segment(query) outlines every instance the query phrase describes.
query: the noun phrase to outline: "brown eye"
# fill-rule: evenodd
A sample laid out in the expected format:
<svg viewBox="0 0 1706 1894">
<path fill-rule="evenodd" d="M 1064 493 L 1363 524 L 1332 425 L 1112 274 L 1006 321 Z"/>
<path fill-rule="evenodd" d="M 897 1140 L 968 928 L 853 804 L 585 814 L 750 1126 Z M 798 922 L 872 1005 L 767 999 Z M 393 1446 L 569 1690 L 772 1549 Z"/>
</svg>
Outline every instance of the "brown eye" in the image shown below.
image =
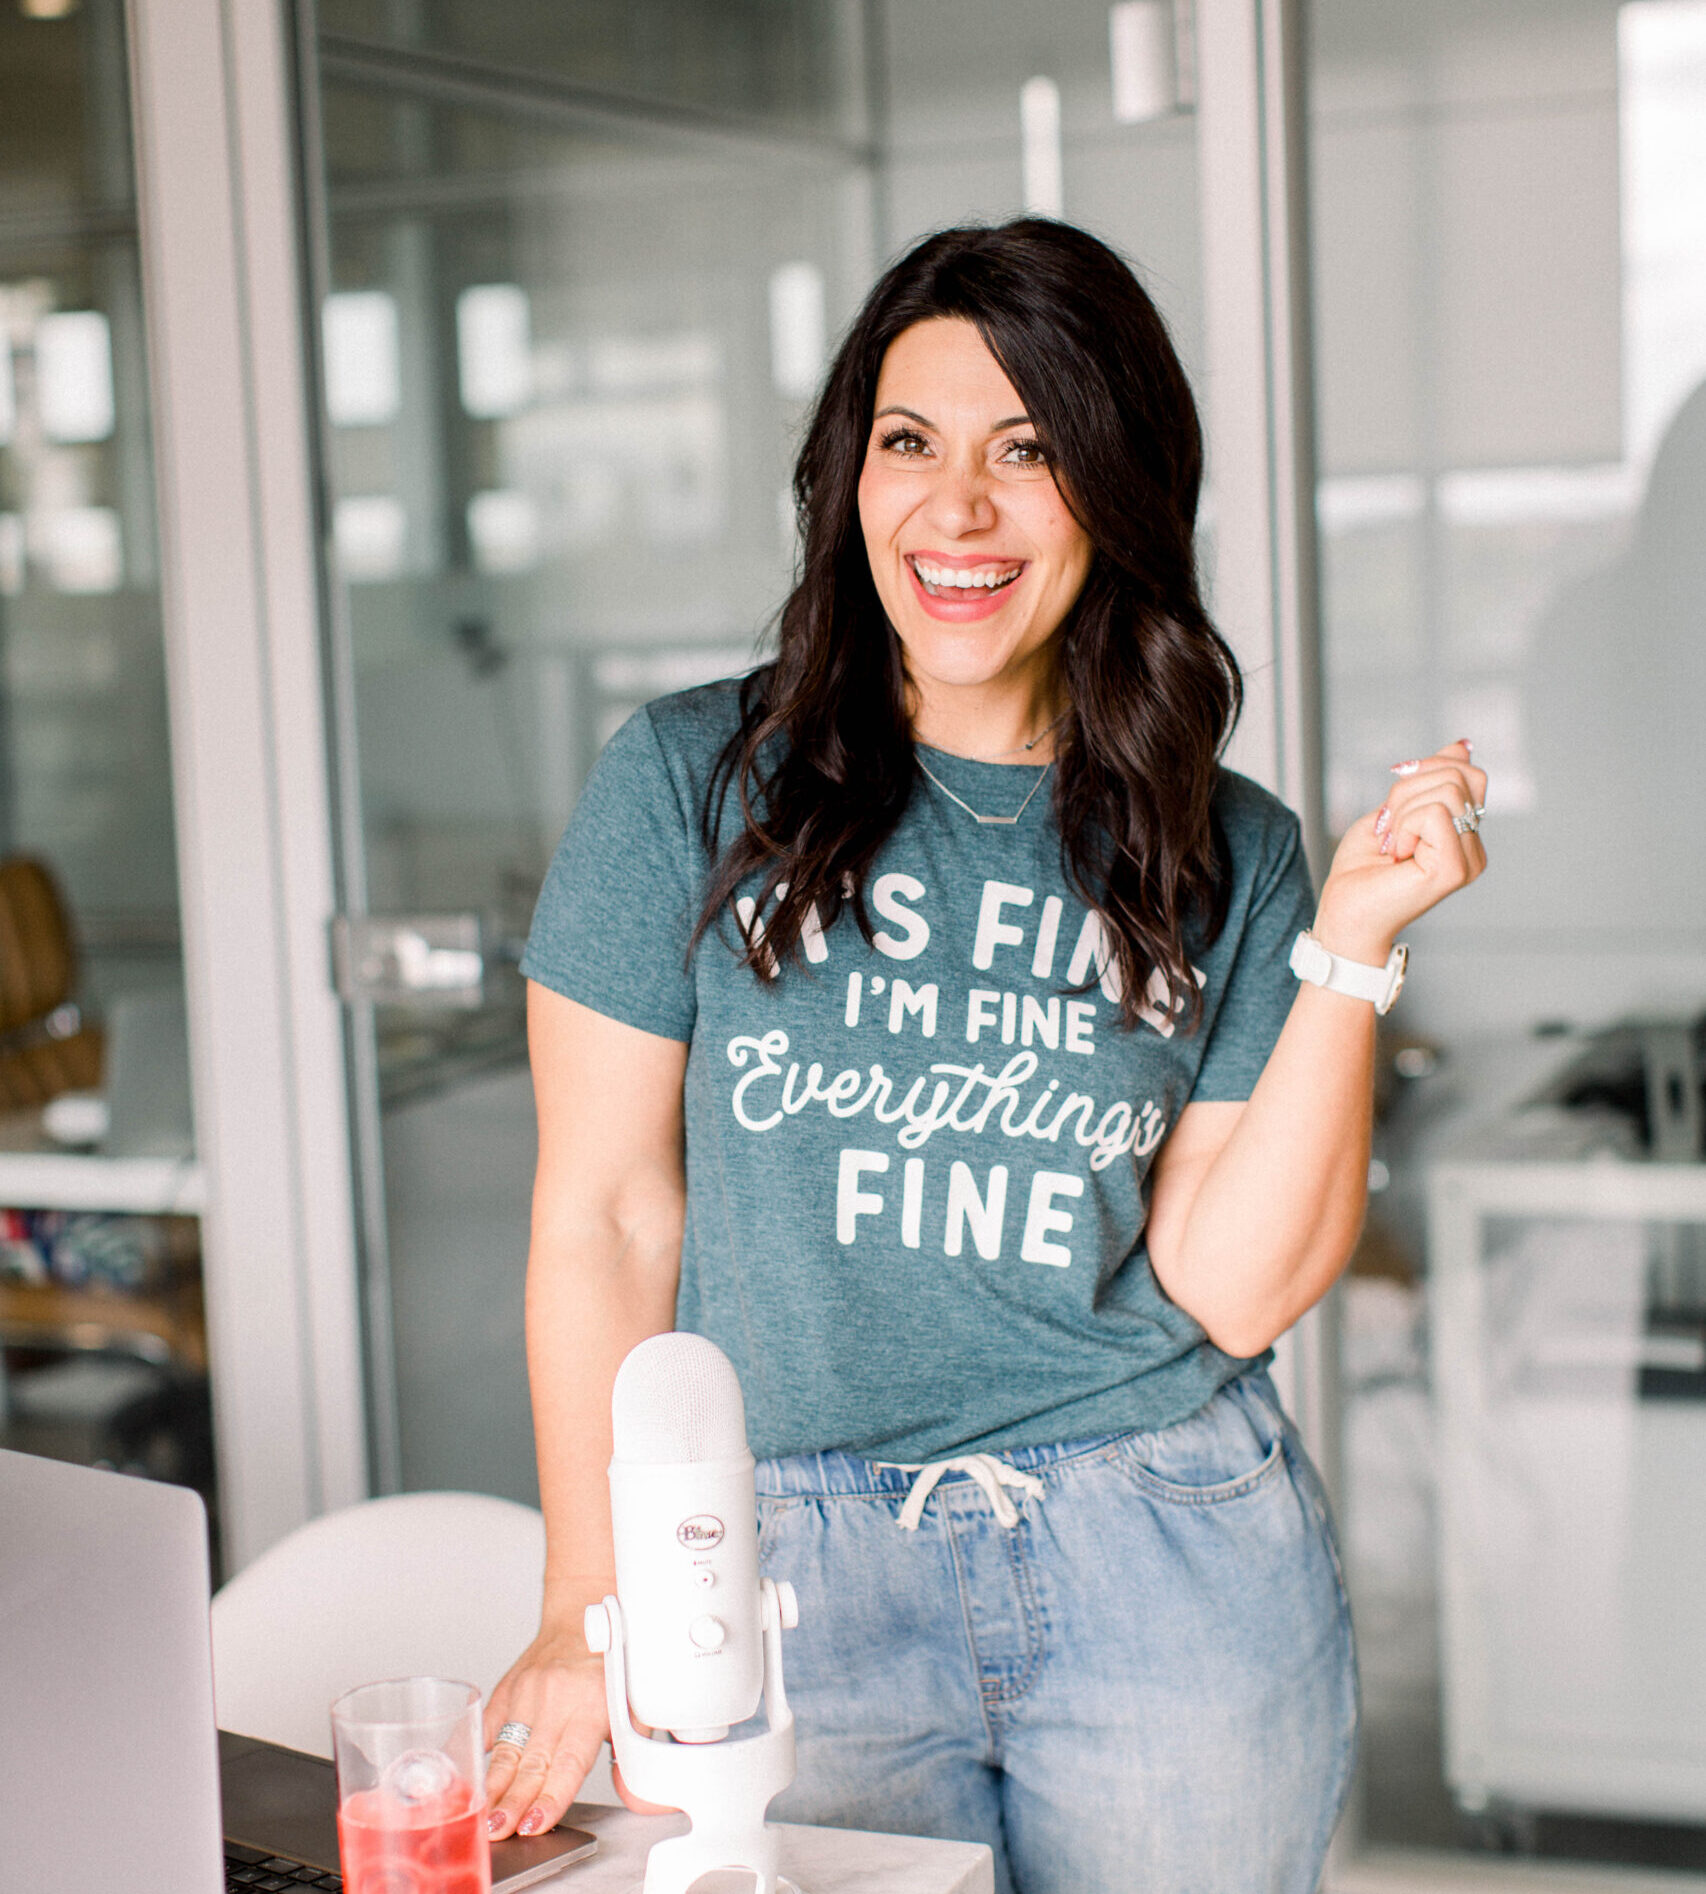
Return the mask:
<svg viewBox="0 0 1706 1894">
<path fill-rule="evenodd" d="M 879 442 L 882 450 L 895 452 L 902 457 L 915 457 L 927 451 L 927 444 L 921 435 L 912 429 L 897 428 L 884 435 Z"/>
<path fill-rule="evenodd" d="M 1003 459 L 1010 464 L 1026 467 L 1044 468 L 1050 464 L 1050 458 L 1046 449 L 1040 441 L 1032 438 L 1010 440 L 1003 454 Z"/>
</svg>

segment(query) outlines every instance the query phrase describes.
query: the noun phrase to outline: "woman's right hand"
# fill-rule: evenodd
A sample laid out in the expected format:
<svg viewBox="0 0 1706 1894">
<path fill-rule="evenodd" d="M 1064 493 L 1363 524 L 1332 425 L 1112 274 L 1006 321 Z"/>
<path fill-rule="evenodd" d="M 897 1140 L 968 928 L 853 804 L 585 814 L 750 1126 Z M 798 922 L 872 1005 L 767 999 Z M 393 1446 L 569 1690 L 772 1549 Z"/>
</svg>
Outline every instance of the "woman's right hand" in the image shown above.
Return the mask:
<svg viewBox="0 0 1706 1894">
<path fill-rule="evenodd" d="M 487 1775 L 489 1833 L 493 1838 L 540 1833 L 555 1825 L 578 1792 L 609 1733 L 602 1659 L 588 1650 L 578 1615 L 573 1622 L 548 1623 L 492 1691 L 484 1712 L 484 1741 L 490 1753 Z M 493 1747 L 499 1728 L 512 1721 L 528 1725 L 531 1732 L 524 1750 L 507 1743 Z"/>
<path fill-rule="evenodd" d="M 603 1660 L 586 1645 L 579 1608 L 571 1618 L 548 1623 L 494 1689 L 483 1713 L 483 1739 L 490 1756 L 487 1773 L 488 1831 L 492 1838 L 543 1833 L 560 1821 L 596 1761 L 609 1732 Z M 511 1720 L 529 1725 L 531 1733 L 524 1749 L 494 1742 L 499 1730 Z M 617 1768 L 613 1768 L 613 1784 L 629 1809 L 642 1814 L 671 1812 L 630 1795 Z"/>
<path fill-rule="evenodd" d="M 506 1721 L 529 1726 L 527 1743 L 493 1748 L 488 1769 L 488 1825 L 493 1838 L 542 1832 L 558 1822 L 591 1770 L 608 1731 L 603 1665 L 584 1640 L 584 1609 L 616 1590 L 606 1467 L 612 1455 L 611 1389 L 621 1362 L 636 1344 L 673 1326 L 685 1214 L 683 1090 L 688 1046 L 605 1017 L 536 983 L 528 984 L 529 1036 L 539 1126 L 539 1162 L 527 1283 L 527 1337 L 540 1492 L 548 1549 L 541 1630 L 493 1691 L 483 1718 L 488 1749 Z M 618 1772 L 615 1785 L 630 1809 L 652 1812 L 625 1792 Z"/>
</svg>

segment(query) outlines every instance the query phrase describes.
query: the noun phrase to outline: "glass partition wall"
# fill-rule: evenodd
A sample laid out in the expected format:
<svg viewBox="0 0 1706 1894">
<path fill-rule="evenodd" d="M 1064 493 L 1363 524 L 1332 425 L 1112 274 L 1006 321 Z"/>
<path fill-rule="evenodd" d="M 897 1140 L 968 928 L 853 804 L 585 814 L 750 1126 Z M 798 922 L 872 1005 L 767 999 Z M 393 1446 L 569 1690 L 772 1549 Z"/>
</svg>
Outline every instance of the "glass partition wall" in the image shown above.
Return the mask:
<svg viewBox="0 0 1706 1894">
<path fill-rule="evenodd" d="M 261 687 L 178 722 L 184 835 L 236 780 L 261 867 L 245 886 L 280 905 L 297 1027 L 267 1024 L 265 962 L 202 896 L 204 1056 L 225 1114 L 224 1393 L 243 1557 L 359 1487 L 339 1229 L 342 1112 L 356 1125 L 373 1484 L 533 1494 L 520 1309 L 533 1138 L 514 959 L 534 887 L 593 756 L 618 719 L 651 695 L 750 663 L 793 569 L 785 484 L 801 420 L 834 338 L 881 262 L 926 228 L 1033 207 L 1089 224 L 1137 261 L 1209 405 L 1230 399 L 1227 294 L 1205 291 L 1204 220 L 1226 256 L 1223 159 L 1291 105 L 1255 78 L 1208 140 L 1192 43 L 1271 54 L 1278 1 L 640 0 L 640 4 L 337 0 L 279 8 L 297 34 L 296 125 L 264 124 L 273 14 L 132 2 L 139 118 L 154 129 L 151 317 L 161 360 L 198 366 L 192 316 L 218 303 L 220 413 L 181 372 L 160 408 L 160 493 L 176 492 L 180 693 L 242 639 Z M 1416 934 L 1413 979 L 1383 1056 L 1375 1212 L 1344 1296 L 1342 1512 L 1368 1717 L 1359 1833 L 1331 1885 L 1409 1887 L 1502 1884 L 1496 1852 L 1681 1869 L 1706 1867 L 1699 1503 L 1706 1324 L 1697 1031 L 1706 961 L 1686 746 L 1699 716 L 1706 288 L 1706 0 L 1314 1 L 1310 126 L 1329 803 L 1340 822 L 1377 799 L 1389 763 L 1465 731 L 1489 767 L 1494 876 Z M 68 894 L 94 999 L 178 985 L 177 908 L 120 12 L 114 0 L 27 0 L 0 17 L 0 811 L 6 848 L 48 855 Z M 318 707 L 306 651 L 308 490 L 320 476 L 346 1059 L 310 1058 L 328 889 L 283 844 L 324 837 Z M 297 349 L 248 283 L 282 284 L 285 145 L 301 140 L 316 465 L 299 470 Z M 265 543 L 225 592 L 181 582 L 234 568 L 184 467 L 213 459 Z M 258 1183 L 298 1171 L 301 1243 Z M 251 781 L 208 735 L 222 721 L 268 759 Z M 1220 594 L 1285 586 L 1242 556 Z M 234 627 L 292 558 L 301 583 Z M 1249 396 L 1289 398 L 1233 347 Z"/>
<path fill-rule="evenodd" d="M 195 1222 L 162 1213 L 198 1207 L 185 1047 L 171 771 L 123 13 L 118 0 L 38 1 L 0 11 L 0 1442 L 34 1451 L 117 1464 L 214 1489 Z"/>
<path fill-rule="evenodd" d="M 1314 6 L 1311 121 L 1329 806 L 1340 824 L 1377 800 L 1390 763 L 1468 733 L 1489 773 L 1486 881 L 1414 929 L 1411 980 L 1386 1042 L 1374 1209 L 1344 1296 L 1344 1522 L 1363 1659 L 1366 1727 L 1363 1829 L 1377 1843 L 1706 1870 L 1706 1542 L 1706 1279 L 1700 1274 L 1706 1191 L 1700 1088 L 1706 945 L 1696 761 L 1706 698 L 1706 9 L 1698 0 L 1457 0 L 1429 7 L 1321 0 Z"/>
</svg>

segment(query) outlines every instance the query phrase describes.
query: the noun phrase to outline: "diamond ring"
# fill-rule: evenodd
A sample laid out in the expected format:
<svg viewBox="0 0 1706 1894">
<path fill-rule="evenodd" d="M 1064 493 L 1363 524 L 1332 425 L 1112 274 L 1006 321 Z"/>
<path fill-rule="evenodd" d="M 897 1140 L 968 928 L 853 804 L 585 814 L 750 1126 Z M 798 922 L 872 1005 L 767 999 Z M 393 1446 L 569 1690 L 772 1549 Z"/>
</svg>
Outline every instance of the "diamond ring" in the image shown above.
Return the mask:
<svg viewBox="0 0 1706 1894">
<path fill-rule="evenodd" d="M 1470 802 L 1465 802 L 1463 806 L 1463 815 L 1452 817 L 1452 825 L 1456 833 L 1461 836 L 1478 832 L 1482 808 Z"/>
<path fill-rule="evenodd" d="M 519 1721 L 508 1721 L 501 1727 L 495 1739 L 494 1747 L 507 1744 L 521 1750 L 526 1748 L 532 1733 L 530 1724 Z"/>
</svg>

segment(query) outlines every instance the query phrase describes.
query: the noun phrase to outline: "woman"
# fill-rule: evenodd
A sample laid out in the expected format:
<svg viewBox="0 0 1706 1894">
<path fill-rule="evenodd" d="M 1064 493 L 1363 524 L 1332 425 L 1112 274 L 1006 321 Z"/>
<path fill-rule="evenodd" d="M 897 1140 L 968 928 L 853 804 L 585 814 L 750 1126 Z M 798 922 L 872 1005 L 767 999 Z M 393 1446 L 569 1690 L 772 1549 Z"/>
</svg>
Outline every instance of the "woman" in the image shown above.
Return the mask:
<svg viewBox="0 0 1706 1894">
<path fill-rule="evenodd" d="M 581 1609 L 613 1584 L 605 1477 L 612 1375 L 639 1339 L 678 1325 L 716 1339 L 740 1370 L 759 1475 L 762 1558 L 802 1596 L 787 1655 L 801 1764 L 780 1816 L 988 1841 L 1002 1890 L 1312 1890 L 1350 1771 L 1356 1696 L 1348 1620 L 1320 1489 L 1262 1371 L 1270 1344 L 1327 1290 L 1351 1251 L 1364 1209 L 1376 1006 L 1287 968 L 1301 929 L 1304 973 L 1390 999 L 1398 931 L 1485 866 L 1474 825 L 1485 782 L 1462 743 L 1398 771 L 1387 803 L 1345 838 L 1316 907 L 1291 814 L 1217 761 L 1239 701 L 1237 669 L 1198 600 L 1192 544 L 1202 447 L 1189 389 L 1156 310 L 1113 253 L 1073 228 L 1030 220 L 929 238 L 877 284 L 833 366 L 796 473 L 806 548 L 774 661 L 745 680 L 661 700 L 629 721 L 600 758 L 547 882 L 525 961 L 541 1136 L 527 1318 L 548 1556 L 542 1632 L 493 1695 L 487 1723 L 528 1726 L 492 1757 L 493 1832 L 557 1820 L 605 1735 L 601 1672 L 581 1641 Z"/>
</svg>

